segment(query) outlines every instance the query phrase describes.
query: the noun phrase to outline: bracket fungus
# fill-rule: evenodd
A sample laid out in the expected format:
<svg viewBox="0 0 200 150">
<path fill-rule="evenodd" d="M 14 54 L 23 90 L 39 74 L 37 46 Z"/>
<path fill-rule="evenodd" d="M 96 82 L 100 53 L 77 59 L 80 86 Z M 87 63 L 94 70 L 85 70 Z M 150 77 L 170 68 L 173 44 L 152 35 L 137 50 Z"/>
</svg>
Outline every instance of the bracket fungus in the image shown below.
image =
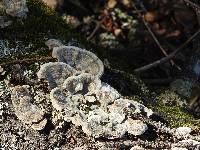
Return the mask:
<svg viewBox="0 0 200 150">
<path fill-rule="evenodd" d="M 51 90 L 50 94 L 50 100 L 53 108 L 53 112 L 56 112 L 63 121 L 71 122 L 76 126 L 81 126 L 84 133 L 92 137 L 97 138 L 102 137 L 111 139 L 120 138 L 124 136 L 127 133 L 137 136 L 143 134 L 148 129 L 146 124 L 140 120 L 135 120 L 131 117 L 133 114 L 140 113 L 148 117 L 152 115 L 152 111 L 141 104 L 131 100 L 121 98 L 123 97 L 115 89 L 106 83 L 101 82 L 100 78 L 104 71 L 103 64 L 98 57 L 94 54 L 76 47 L 70 46 L 54 46 L 57 44 L 53 44 L 53 57 L 58 59 L 59 62 L 50 62 L 42 65 L 37 74 L 39 80 L 44 80 L 48 81 Z M 42 127 L 39 127 L 40 123 L 46 121 L 43 117 L 44 113 L 38 109 L 35 105 L 31 104 L 31 98 L 28 92 L 28 89 L 23 86 L 16 86 L 12 98 L 18 118 L 28 124 L 31 124 L 33 128 L 42 129 Z M 52 116 L 52 120 L 56 120 L 53 115 Z"/>
<path fill-rule="evenodd" d="M 75 68 L 76 70 L 81 71 L 87 73 L 89 73 L 98 77 L 101 77 L 104 71 L 104 67 L 102 61 L 94 54 L 93 53 L 83 49 L 73 46 L 61 46 L 53 48 L 52 57 L 57 58 L 59 62 L 63 62 L 69 64 L 70 66 Z"/>
<path fill-rule="evenodd" d="M 14 107 L 15 112 L 18 118 L 24 123 L 32 127 L 33 129 L 38 130 L 42 130 L 45 126 L 47 122 L 47 120 L 48 119 L 44 118 L 44 113 L 40 108 L 35 105 L 34 105 L 31 103 L 32 99 L 28 89 L 26 85 L 22 85 L 24 86 L 15 86 L 13 89 L 12 96 L 11 94 L 12 103 Z"/>
<path fill-rule="evenodd" d="M 64 46 L 60 40 L 54 39 L 50 39 L 46 41 L 45 44 L 46 45 L 47 45 L 50 50 L 51 50 L 56 47 L 63 46 Z"/>
<path fill-rule="evenodd" d="M 37 74 L 39 80 L 43 79 L 48 81 L 50 88 L 52 89 L 58 86 L 61 86 L 64 81 L 64 80 L 73 75 L 76 71 L 77 70 L 75 70 L 67 64 L 66 63 L 58 62 L 51 62 L 43 64 Z"/>
<path fill-rule="evenodd" d="M 77 126 L 81 126 L 84 132 L 89 136 L 97 138 L 103 136 L 111 139 L 115 138 L 119 138 L 123 137 L 126 132 L 131 134 L 138 135 L 143 134 L 147 129 L 146 123 L 139 122 L 141 123 L 136 122 L 137 126 L 135 128 L 130 126 L 136 123 L 131 119 L 126 119 L 130 113 L 134 113 L 143 112 L 147 110 L 147 108 L 140 104 L 129 101 L 121 98 L 120 94 L 113 88 L 107 84 L 102 82 L 97 78 L 90 74 L 84 73 L 79 75 L 67 78 L 64 82 L 62 88 L 53 88 L 50 94 L 50 98 L 52 102 L 53 107 L 57 110 L 61 112 L 66 121 L 70 121 Z M 128 113 L 127 109 L 133 110 Z"/>
</svg>

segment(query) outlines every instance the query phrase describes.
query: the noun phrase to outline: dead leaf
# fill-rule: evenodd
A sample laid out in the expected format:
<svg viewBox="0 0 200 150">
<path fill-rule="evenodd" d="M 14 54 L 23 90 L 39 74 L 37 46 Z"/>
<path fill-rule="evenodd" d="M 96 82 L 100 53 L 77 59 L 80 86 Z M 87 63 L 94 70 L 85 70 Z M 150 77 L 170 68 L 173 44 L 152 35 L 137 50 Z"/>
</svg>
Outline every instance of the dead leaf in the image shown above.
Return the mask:
<svg viewBox="0 0 200 150">
<path fill-rule="evenodd" d="M 148 22 L 154 22 L 156 18 L 156 13 L 154 12 L 147 12 L 144 16 L 145 20 Z"/>
<path fill-rule="evenodd" d="M 116 0 L 108 0 L 108 5 L 107 3 L 108 7 L 108 8 L 112 9 L 113 8 L 116 6 L 117 2 Z"/>
<path fill-rule="evenodd" d="M 122 30 L 120 29 L 115 29 L 114 32 L 115 36 L 119 36 L 121 34 Z"/>
</svg>

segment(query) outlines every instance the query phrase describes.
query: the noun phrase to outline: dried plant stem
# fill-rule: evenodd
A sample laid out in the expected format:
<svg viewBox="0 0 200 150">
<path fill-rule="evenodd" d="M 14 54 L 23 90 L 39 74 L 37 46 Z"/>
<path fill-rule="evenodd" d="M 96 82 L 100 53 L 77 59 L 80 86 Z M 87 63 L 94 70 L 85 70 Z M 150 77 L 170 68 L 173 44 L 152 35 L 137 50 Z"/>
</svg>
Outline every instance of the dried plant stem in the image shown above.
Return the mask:
<svg viewBox="0 0 200 150">
<path fill-rule="evenodd" d="M 184 0 L 185 3 L 194 8 L 197 10 L 197 8 L 200 12 L 200 6 L 199 6 L 193 2 L 192 2 L 189 0 Z"/>
<path fill-rule="evenodd" d="M 14 60 L 9 62 L 3 63 L 0 64 L 0 66 L 4 66 L 14 64 L 27 62 L 30 63 L 28 62 L 39 61 L 53 60 L 55 60 L 55 58 L 49 57 L 39 57 L 41 58 L 36 57 L 38 58 L 30 58 L 19 60 Z"/>
<path fill-rule="evenodd" d="M 157 45 L 162 52 L 165 56 L 169 56 L 168 55 L 166 51 L 162 46 L 153 32 L 149 26 L 149 25 L 146 21 L 142 15 L 139 11 L 137 7 L 136 7 L 134 3 L 132 3 L 133 6 L 137 13 L 140 18 L 142 18 L 142 20 L 145 26 L 154 40 Z M 174 64 L 180 71 L 181 69 L 178 65 L 177 66 L 173 60 L 170 60 L 173 67 Z M 143 6 L 141 6 L 144 10 L 144 6 L 142 3 L 141 5 Z M 145 8 L 144 12 L 146 10 Z"/>
<path fill-rule="evenodd" d="M 140 73 L 150 69 L 164 63 L 168 61 L 172 58 L 182 49 L 189 43 L 200 33 L 200 28 L 196 33 L 191 36 L 187 41 L 175 50 L 170 54 L 167 56 L 163 58 L 152 63 L 136 69 L 133 71 L 136 73 Z"/>
<path fill-rule="evenodd" d="M 90 41 L 94 36 L 101 26 L 101 25 L 106 18 L 105 16 L 101 21 L 96 21 L 96 26 L 93 31 L 87 38 L 88 41 Z"/>
<path fill-rule="evenodd" d="M 97 22 L 96 26 L 92 33 L 87 37 L 87 40 L 90 41 L 93 37 L 100 27 L 102 22 L 100 21 L 101 22 Z"/>
</svg>

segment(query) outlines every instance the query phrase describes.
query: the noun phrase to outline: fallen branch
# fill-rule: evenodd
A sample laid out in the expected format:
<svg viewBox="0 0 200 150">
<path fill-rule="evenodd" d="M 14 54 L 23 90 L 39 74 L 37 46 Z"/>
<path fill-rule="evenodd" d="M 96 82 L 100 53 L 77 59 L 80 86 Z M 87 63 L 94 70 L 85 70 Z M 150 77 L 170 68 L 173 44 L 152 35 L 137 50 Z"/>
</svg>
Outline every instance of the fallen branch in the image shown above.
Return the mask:
<svg viewBox="0 0 200 150">
<path fill-rule="evenodd" d="M 92 33 L 87 37 L 87 40 L 90 41 L 93 37 L 100 27 L 102 22 L 100 21 L 101 22 L 97 22 L 96 26 Z"/>
<path fill-rule="evenodd" d="M 100 21 L 96 21 L 96 26 L 93 31 L 87 38 L 88 41 L 90 41 L 96 33 L 101 26 L 101 25 L 105 19 L 107 17 L 105 17 Z"/>
<path fill-rule="evenodd" d="M 200 9 L 200 7 L 196 4 L 195 3 L 190 1 L 191 0 L 184 0 L 185 3 L 190 6 L 194 8 L 196 10 L 194 11 L 199 11 Z"/>
<path fill-rule="evenodd" d="M 191 36 L 187 41 L 175 50 L 169 55 L 163 58 L 152 63 L 136 69 L 133 71 L 136 73 L 140 73 L 150 69 L 166 62 L 173 58 L 180 50 L 184 48 L 187 44 L 191 42 L 193 38 L 194 39 L 200 32 L 200 28 L 196 33 Z"/>
<path fill-rule="evenodd" d="M 162 52 L 165 56 L 169 56 L 168 55 L 166 51 L 162 46 L 153 32 L 149 26 L 149 25 L 146 21 L 142 15 L 139 11 L 137 7 L 136 7 L 134 3 L 132 3 L 132 5 L 136 11 L 139 17 L 143 19 L 142 20 L 145 26 L 154 40 L 157 45 Z M 178 65 L 177 66 L 173 60 L 170 60 L 173 67 L 174 64 L 180 71 L 181 69 Z M 143 10 L 144 11 L 146 11 L 146 9 L 143 4 L 143 3 L 139 1 L 139 3 L 141 7 Z"/>
</svg>

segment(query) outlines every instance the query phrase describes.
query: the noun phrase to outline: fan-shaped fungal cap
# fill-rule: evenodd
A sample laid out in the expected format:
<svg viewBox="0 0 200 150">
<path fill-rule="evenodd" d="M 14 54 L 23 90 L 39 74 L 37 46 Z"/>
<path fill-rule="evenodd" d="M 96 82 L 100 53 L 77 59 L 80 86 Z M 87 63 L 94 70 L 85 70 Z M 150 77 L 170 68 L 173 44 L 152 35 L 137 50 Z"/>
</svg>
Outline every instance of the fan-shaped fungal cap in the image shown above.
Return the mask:
<svg viewBox="0 0 200 150">
<path fill-rule="evenodd" d="M 105 83 L 102 83 L 102 85 L 100 89 L 98 91 L 96 95 L 98 100 L 103 106 L 106 106 L 112 103 L 116 100 L 120 98 L 121 96 L 118 92 L 118 91 L 114 89 L 114 88 L 109 85 Z"/>
<path fill-rule="evenodd" d="M 49 49 L 53 49 L 55 47 L 63 46 L 62 42 L 60 40 L 54 39 L 50 39 L 45 42 L 45 43 L 48 47 Z"/>
<path fill-rule="evenodd" d="M 6 13 L 10 15 L 16 17 L 14 16 L 22 18 L 26 17 L 26 13 L 28 12 L 28 8 L 26 4 L 26 0 L 4 0 L 4 3 L 6 7 Z"/>
<path fill-rule="evenodd" d="M 70 98 L 67 97 L 62 91 L 62 90 L 56 87 L 57 88 L 52 89 L 50 93 L 50 97 L 53 107 L 58 110 L 61 111 L 66 108 L 69 108 L 73 106 L 73 103 Z"/>
<path fill-rule="evenodd" d="M 84 94 L 94 93 L 99 90 L 99 89 L 101 85 L 101 81 L 99 79 L 92 75 L 87 73 L 83 73 L 81 74 L 76 76 L 72 76 L 66 79 L 63 84 L 63 88 L 71 94 L 74 94 L 81 91 L 81 94 L 86 95 Z"/>
<path fill-rule="evenodd" d="M 97 88 L 101 86 L 101 84 L 100 80 L 89 74 L 84 73 L 77 76 L 72 76 L 66 79 L 64 83 L 63 82 L 62 91 L 61 89 L 57 87 L 51 90 L 50 95 L 50 97 L 53 107 L 58 110 L 61 111 L 64 109 L 72 109 L 76 110 L 76 106 L 78 108 L 79 106 L 77 105 L 80 105 L 78 101 L 82 100 L 84 101 L 88 101 L 83 99 L 88 98 L 88 96 L 92 96 L 89 94 L 92 94 L 96 92 Z"/>
<path fill-rule="evenodd" d="M 59 46 L 61 47 L 56 47 L 54 48 L 52 53 L 52 57 L 57 58 L 59 62 L 64 62 L 75 68 L 77 70 L 84 72 L 89 73 L 98 77 L 101 77 L 104 71 L 104 67 L 102 61 L 94 54 L 93 53 L 83 49 L 77 47 L 71 46 Z"/>
<path fill-rule="evenodd" d="M 38 79 L 42 79 L 47 80 L 51 89 L 55 88 L 56 87 L 61 86 L 64 81 L 64 80 L 73 75 L 73 74 L 77 71 L 65 63 L 61 62 L 50 62 L 48 63 L 47 63 L 41 66 L 41 67 L 37 74 L 38 78 Z"/>
<path fill-rule="evenodd" d="M 22 122 L 26 124 L 31 125 L 34 129 L 39 130 L 43 129 L 45 127 L 46 123 L 47 122 L 45 118 L 43 118 L 44 112 L 35 105 L 34 106 L 31 102 L 31 98 L 32 99 L 29 93 L 28 87 L 24 85 L 22 86 L 18 86 L 14 87 L 12 93 L 11 97 L 15 112 L 17 116 Z"/>
</svg>

